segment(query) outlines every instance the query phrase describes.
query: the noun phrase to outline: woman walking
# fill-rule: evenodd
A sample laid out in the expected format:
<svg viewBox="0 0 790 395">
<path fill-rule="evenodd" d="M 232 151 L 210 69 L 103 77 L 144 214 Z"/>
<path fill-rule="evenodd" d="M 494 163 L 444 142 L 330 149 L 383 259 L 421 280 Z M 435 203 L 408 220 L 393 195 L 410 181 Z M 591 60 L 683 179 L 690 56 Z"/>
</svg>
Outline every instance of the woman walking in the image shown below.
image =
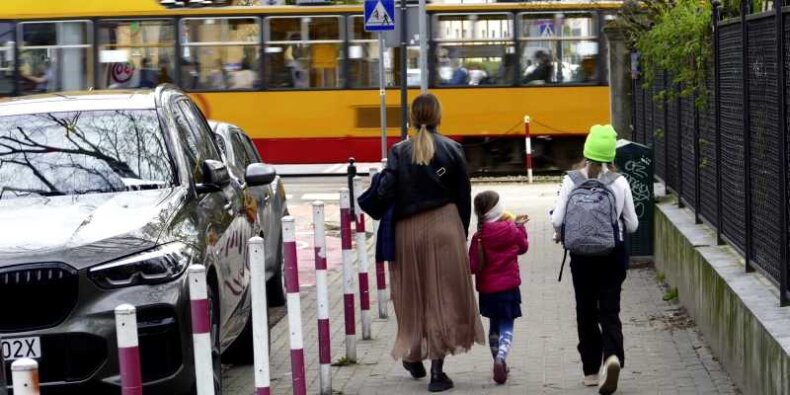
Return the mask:
<svg viewBox="0 0 790 395">
<path fill-rule="evenodd" d="M 398 322 L 398 333 L 391 353 L 394 358 L 402 360 L 404 366 L 415 379 L 427 375 L 422 360 L 431 359 L 431 377 L 429 387 L 430 392 L 444 391 L 453 387 L 453 381 L 443 372 L 444 356 L 468 351 L 473 343 L 484 344 L 484 334 L 475 301 L 466 248 L 466 241 L 471 211 L 471 189 L 462 148 L 459 144 L 439 134 L 437 130 L 441 120 L 441 107 L 436 97 L 431 94 L 422 94 L 415 99 L 411 108 L 411 124 L 418 130 L 414 138 L 393 146 L 379 185 L 378 193 L 380 200 L 393 202 L 395 208 L 396 262 L 390 265 L 392 281 L 392 298 Z"/>
<path fill-rule="evenodd" d="M 578 349 L 582 360 L 584 376 L 583 383 L 588 386 L 599 386 L 599 394 L 610 394 L 616 391 L 620 372 L 625 362 L 623 343 L 622 325 L 619 317 L 621 286 L 626 277 L 628 261 L 624 246 L 624 232 L 633 233 L 639 225 L 628 180 L 615 172 L 612 163 L 615 159 L 617 134 L 611 125 L 596 125 L 591 128 L 586 140 L 583 153 L 586 160 L 584 168 L 571 172 L 564 178 L 557 204 L 552 214 L 552 222 L 559 236 L 556 240 L 565 242 L 565 248 L 571 251 L 571 267 L 576 300 L 577 328 L 579 340 Z M 576 250 L 570 247 L 580 240 L 581 247 Z M 591 254 L 596 248 L 600 253 Z"/>
</svg>

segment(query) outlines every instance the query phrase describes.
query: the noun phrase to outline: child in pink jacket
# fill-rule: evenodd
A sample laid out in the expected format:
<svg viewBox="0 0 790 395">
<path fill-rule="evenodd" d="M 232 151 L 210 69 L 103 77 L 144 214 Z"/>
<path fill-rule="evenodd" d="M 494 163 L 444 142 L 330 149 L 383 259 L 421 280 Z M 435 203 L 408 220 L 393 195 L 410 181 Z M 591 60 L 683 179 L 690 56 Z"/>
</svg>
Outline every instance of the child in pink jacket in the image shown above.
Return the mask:
<svg viewBox="0 0 790 395">
<path fill-rule="evenodd" d="M 521 283 L 518 262 L 518 256 L 527 252 L 529 244 L 525 224 L 529 220 L 527 216 L 521 216 L 514 218 L 505 212 L 497 193 L 492 191 L 485 191 L 475 196 L 474 207 L 478 222 L 477 231 L 474 235 L 470 247 L 470 256 L 471 272 L 476 275 L 476 286 L 479 293 L 480 314 L 490 319 L 489 342 L 494 362 L 494 380 L 499 384 L 506 383 L 508 371 L 506 359 L 511 347 L 515 319 L 521 316 L 521 295 L 519 287 Z"/>
</svg>

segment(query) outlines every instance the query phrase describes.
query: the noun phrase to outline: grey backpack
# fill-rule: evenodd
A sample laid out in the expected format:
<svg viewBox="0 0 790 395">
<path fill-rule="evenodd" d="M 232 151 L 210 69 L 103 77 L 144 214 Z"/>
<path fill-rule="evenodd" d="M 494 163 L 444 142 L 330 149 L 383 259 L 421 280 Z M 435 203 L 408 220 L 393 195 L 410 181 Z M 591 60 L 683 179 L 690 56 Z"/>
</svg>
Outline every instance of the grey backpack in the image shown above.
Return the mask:
<svg viewBox="0 0 790 395">
<path fill-rule="evenodd" d="M 562 228 L 562 238 L 565 249 L 575 254 L 589 256 L 600 256 L 609 254 L 615 247 L 619 241 L 619 228 L 615 197 L 610 187 L 621 175 L 615 172 L 607 172 L 599 179 L 589 179 L 579 171 L 572 171 L 567 174 L 575 185 L 569 196 Z"/>
</svg>

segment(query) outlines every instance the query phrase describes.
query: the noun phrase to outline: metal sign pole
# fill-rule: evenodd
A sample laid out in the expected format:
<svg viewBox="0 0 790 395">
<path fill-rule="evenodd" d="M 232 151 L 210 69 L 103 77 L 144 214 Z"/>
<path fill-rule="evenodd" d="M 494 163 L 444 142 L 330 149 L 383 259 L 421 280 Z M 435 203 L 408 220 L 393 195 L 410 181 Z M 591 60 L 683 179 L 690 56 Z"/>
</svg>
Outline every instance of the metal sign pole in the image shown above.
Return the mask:
<svg viewBox="0 0 790 395">
<path fill-rule="evenodd" d="M 381 137 L 381 158 L 387 158 L 387 131 L 386 98 L 386 85 L 384 61 L 385 51 L 384 32 L 378 32 L 379 52 L 379 83 L 380 107 Z"/>
<path fill-rule="evenodd" d="M 419 0 L 419 38 L 420 44 L 419 48 L 420 50 L 419 57 L 421 88 L 421 93 L 426 93 L 428 89 L 428 78 L 427 55 L 427 42 L 428 44 L 426 13 L 426 0 Z"/>
</svg>

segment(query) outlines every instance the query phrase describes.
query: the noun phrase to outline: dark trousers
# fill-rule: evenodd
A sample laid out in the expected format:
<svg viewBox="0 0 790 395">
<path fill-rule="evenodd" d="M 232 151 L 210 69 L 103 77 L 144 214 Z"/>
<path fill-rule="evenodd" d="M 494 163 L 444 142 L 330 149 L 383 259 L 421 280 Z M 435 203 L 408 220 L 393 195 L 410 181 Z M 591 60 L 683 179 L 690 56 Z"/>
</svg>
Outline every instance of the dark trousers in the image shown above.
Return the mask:
<svg viewBox="0 0 790 395">
<path fill-rule="evenodd" d="M 625 251 L 622 247 L 616 249 L 611 255 L 598 257 L 571 255 L 571 267 L 576 300 L 577 326 L 579 340 L 578 349 L 582 359 L 584 375 L 598 374 L 602 361 L 613 355 L 617 355 L 622 365 L 625 363 L 623 342 L 622 325 L 619 317 L 621 288 L 626 276 L 627 258 Z"/>
</svg>

